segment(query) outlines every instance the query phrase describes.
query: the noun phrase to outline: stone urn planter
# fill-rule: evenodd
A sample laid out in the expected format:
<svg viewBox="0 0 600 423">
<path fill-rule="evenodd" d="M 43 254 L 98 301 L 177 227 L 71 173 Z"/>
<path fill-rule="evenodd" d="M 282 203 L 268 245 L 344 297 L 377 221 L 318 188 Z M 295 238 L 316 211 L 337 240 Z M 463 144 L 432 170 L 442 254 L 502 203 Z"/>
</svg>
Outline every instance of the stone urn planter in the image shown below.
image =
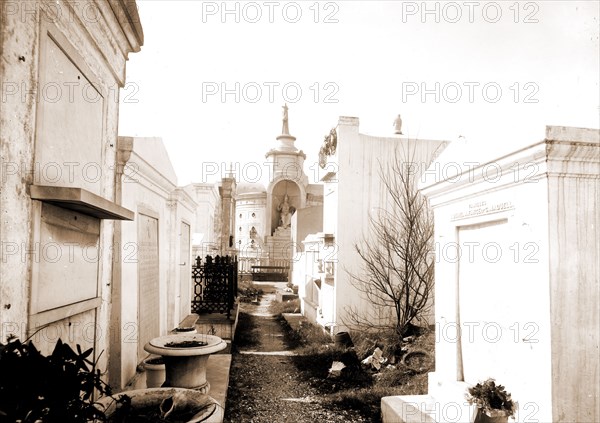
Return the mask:
<svg viewBox="0 0 600 423">
<path fill-rule="evenodd" d="M 154 422 L 191 423 L 201 422 L 216 423 L 223 421 L 224 409 L 211 397 L 194 390 L 178 388 L 154 388 L 128 391 L 99 399 L 96 405 L 99 409 L 103 410 L 107 418 L 106 422 L 133 423 Z M 129 405 L 120 404 L 126 395 L 131 400 Z"/>
<path fill-rule="evenodd" d="M 180 335 L 193 334 L 197 333 L 197 331 L 195 327 L 177 327 L 171 331 L 170 334 L 175 335 Z"/>
<path fill-rule="evenodd" d="M 143 361 L 143 365 L 146 373 L 146 388 L 152 388 L 161 387 L 165 381 L 166 373 L 164 359 L 160 356 L 151 356 Z"/>
<path fill-rule="evenodd" d="M 150 353 L 162 356 L 164 360 L 166 374 L 164 387 L 177 387 L 194 389 L 207 394 L 211 386 L 206 379 L 206 364 L 210 354 L 218 352 L 226 348 L 228 344 L 219 337 L 213 335 L 195 334 L 188 335 L 170 335 L 154 338 L 145 345 L 144 349 Z"/>
<path fill-rule="evenodd" d="M 149 388 L 162 387 L 165 380 L 166 374 L 165 363 L 162 356 L 150 356 L 143 361 L 143 365 L 146 373 L 146 387 Z M 193 327 L 178 327 L 171 331 L 171 334 L 176 335 L 194 334 L 198 331 Z"/>
<path fill-rule="evenodd" d="M 503 411 L 495 412 L 485 412 L 478 408 L 474 419 L 474 423 L 507 423 L 509 418 L 509 414 Z"/>
</svg>

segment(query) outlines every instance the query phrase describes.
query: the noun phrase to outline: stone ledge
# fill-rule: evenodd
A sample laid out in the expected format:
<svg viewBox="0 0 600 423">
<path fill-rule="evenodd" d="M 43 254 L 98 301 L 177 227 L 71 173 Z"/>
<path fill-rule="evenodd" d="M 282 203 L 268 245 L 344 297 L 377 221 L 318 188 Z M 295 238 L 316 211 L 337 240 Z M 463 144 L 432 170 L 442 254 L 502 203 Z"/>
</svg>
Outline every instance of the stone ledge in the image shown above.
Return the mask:
<svg viewBox="0 0 600 423">
<path fill-rule="evenodd" d="M 282 316 L 286 321 L 290 328 L 294 330 L 298 330 L 300 328 L 301 322 L 307 322 L 307 319 L 300 313 L 282 313 Z"/>
<path fill-rule="evenodd" d="M 411 396 L 397 396 L 383 397 L 381 400 L 381 414 L 383 423 L 414 423 L 437 422 L 432 414 L 427 412 L 427 410 L 435 410 L 436 402 L 434 398 L 428 395 L 415 395 Z"/>
<path fill-rule="evenodd" d="M 213 333 L 229 343 L 233 341 L 239 317 L 239 306 L 236 302 L 229 318 L 224 314 L 216 313 L 200 314 L 195 324 L 196 330 L 200 333 L 206 333 L 208 334 Z"/>
<path fill-rule="evenodd" d="M 82 188 L 52 186 L 30 185 L 30 196 L 33 200 L 37 200 L 49 203 L 59 207 L 71 210 L 100 219 L 121 220 L 133 221 L 135 216 L 134 212 L 123 207 L 113 202 Z"/>
<path fill-rule="evenodd" d="M 473 421 L 476 408 L 468 404 L 465 398 L 466 390 L 468 386 L 465 382 L 457 381 L 447 381 L 439 380 L 439 375 L 434 372 L 428 374 L 428 395 L 413 395 L 382 397 L 381 403 L 382 423 L 400 423 L 445 422 L 469 423 Z"/>
<path fill-rule="evenodd" d="M 298 295 L 291 292 L 289 292 L 278 290 L 276 294 L 276 301 L 281 302 L 289 301 L 298 299 Z"/>
</svg>

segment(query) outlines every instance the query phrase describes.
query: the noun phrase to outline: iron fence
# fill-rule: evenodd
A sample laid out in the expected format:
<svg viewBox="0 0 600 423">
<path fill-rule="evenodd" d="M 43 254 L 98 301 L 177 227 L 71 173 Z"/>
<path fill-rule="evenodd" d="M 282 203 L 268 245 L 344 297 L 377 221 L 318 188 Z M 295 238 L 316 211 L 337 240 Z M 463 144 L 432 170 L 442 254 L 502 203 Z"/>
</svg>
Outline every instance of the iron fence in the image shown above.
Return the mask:
<svg viewBox="0 0 600 423">
<path fill-rule="evenodd" d="M 237 257 L 225 256 L 217 256 L 206 256 L 204 264 L 199 256 L 195 259 L 195 263 L 192 267 L 193 297 L 191 307 L 193 313 L 201 314 L 206 313 L 226 313 L 228 319 L 231 315 L 237 293 L 238 269 L 238 264 Z"/>
</svg>

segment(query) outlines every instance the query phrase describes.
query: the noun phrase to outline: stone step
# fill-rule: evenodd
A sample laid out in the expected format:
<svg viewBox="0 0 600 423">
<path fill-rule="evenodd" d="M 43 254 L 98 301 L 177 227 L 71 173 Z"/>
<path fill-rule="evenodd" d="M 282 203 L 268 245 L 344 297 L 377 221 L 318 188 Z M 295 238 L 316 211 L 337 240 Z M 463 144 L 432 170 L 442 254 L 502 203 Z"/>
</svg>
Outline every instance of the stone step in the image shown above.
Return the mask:
<svg viewBox="0 0 600 423">
<path fill-rule="evenodd" d="M 383 397 L 381 400 L 382 423 L 452 422 L 463 423 L 469 423 L 473 421 L 475 410 L 474 406 L 470 406 L 466 401 L 463 394 L 450 400 L 437 398 L 431 395 L 412 395 Z"/>
<path fill-rule="evenodd" d="M 294 356 L 298 355 L 294 352 L 292 351 L 267 351 L 269 352 L 261 351 L 239 351 L 239 354 L 247 355 L 251 355 L 272 356 Z"/>
<path fill-rule="evenodd" d="M 427 410 L 434 410 L 436 406 L 435 399 L 428 395 L 413 395 L 411 396 L 397 396 L 383 397 L 381 400 L 381 414 L 383 423 L 415 423 L 436 422 L 435 415 L 433 415 Z"/>
</svg>

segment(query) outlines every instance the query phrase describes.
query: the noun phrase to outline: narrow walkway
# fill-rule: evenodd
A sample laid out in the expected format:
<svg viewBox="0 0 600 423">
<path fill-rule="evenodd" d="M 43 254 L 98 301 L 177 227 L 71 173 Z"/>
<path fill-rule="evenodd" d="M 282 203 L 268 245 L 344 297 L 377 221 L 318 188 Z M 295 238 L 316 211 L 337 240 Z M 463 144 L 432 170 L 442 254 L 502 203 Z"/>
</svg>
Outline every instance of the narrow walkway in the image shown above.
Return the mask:
<svg viewBox="0 0 600 423">
<path fill-rule="evenodd" d="M 225 422 L 237 423 L 244 422 L 256 423 L 337 422 L 368 422 L 363 417 L 350 410 L 332 410 L 320 401 L 318 394 L 294 363 L 296 353 L 286 344 L 281 316 L 273 316 L 269 311 L 269 305 L 275 298 L 276 288 L 284 288 L 286 283 L 261 283 L 261 288 L 265 292 L 259 304 L 244 303 L 241 307 L 231 370 L 225 417 Z"/>
<path fill-rule="evenodd" d="M 278 353 L 289 354 L 288 347 L 284 341 L 284 335 L 280 317 L 271 313 L 269 309 L 270 304 L 275 301 L 277 289 L 283 289 L 286 283 L 273 283 L 258 285 L 263 287 L 264 293 L 258 305 L 250 304 L 244 304 L 241 311 L 248 317 L 253 327 L 252 335 L 254 339 L 252 339 L 250 345 L 242 345 L 237 351 L 242 354 L 249 354 L 278 355 Z"/>
</svg>

